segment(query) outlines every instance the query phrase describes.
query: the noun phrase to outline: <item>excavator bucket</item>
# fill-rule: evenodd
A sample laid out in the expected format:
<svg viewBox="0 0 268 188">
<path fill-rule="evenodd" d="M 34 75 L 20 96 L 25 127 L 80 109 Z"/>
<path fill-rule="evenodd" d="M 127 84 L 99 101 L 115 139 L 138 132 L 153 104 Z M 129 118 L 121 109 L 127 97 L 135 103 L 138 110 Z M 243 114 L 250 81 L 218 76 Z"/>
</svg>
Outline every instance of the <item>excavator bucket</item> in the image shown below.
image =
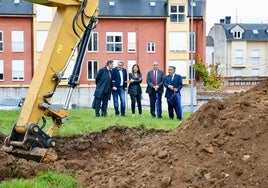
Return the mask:
<svg viewBox="0 0 268 188">
<path fill-rule="evenodd" d="M 38 162 L 48 163 L 55 162 L 58 158 L 58 156 L 56 152 L 53 148 L 34 148 L 33 150 L 29 151 L 17 148 L 15 149 L 14 150 L 12 146 L 7 147 L 3 145 L 1 149 L 6 152 L 11 154 L 17 157 L 23 158 L 27 160 L 30 160 Z"/>
<path fill-rule="evenodd" d="M 23 134 L 17 133 L 15 129 L 16 125 L 15 124 L 13 130 L 10 135 L 5 138 L 3 142 L 4 143 L 0 150 L 2 150 L 15 156 L 38 162 L 42 162 L 47 163 L 56 161 L 58 158 L 58 156 L 54 148 L 55 144 L 55 140 L 40 129 L 37 125 L 33 124 L 28 127 L 27 131 Z"/>
</svg>

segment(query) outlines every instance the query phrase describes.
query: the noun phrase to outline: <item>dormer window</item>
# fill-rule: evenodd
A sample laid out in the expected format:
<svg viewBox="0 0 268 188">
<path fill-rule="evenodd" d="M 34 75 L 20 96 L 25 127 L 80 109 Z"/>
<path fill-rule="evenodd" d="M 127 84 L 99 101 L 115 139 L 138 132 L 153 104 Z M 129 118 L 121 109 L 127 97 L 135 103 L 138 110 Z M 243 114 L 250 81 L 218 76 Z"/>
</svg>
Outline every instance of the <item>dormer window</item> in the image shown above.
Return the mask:
<svg viewBox="0 0 268 188">
<path fill-rule="evenodd" d="M 243 34 L 245 31 L 241 26 L 237 24 L 238 25 L 236 25 L 230 30 L 230 34 L 231 32 L 233 34 L 233 38 L 236 39 L 242 39 L 243 38 Z"/>
<path fill-rule="evenodd" d="M 232 33 L 234 34 L 233 35 L 234 39 L 242 39 L 242 33 L 240 31 L 236 31 Z"/>
</svg>

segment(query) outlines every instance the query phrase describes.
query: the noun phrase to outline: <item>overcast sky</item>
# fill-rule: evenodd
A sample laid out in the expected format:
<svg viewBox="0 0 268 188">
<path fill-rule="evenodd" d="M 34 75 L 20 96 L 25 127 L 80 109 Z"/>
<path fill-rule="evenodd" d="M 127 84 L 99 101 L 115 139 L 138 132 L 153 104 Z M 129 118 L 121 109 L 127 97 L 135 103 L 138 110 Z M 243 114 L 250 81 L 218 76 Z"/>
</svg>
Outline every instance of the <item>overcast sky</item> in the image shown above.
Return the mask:
<svg viewBox="0 0 268 188">
<path fill-rule="evenodd" d="M 207 0 L 206 14 L 207 30 L 207 34 L 212 26 L 213 27 L 214 23 L 219 23 L 220 18 L 221 19 L 226 17 L 224 16 L 231 16 L 231 23 L 268 23 L 268 1 L 266 0 L 255 0 L 251 1 L 247 0 Z"/>
</svg>

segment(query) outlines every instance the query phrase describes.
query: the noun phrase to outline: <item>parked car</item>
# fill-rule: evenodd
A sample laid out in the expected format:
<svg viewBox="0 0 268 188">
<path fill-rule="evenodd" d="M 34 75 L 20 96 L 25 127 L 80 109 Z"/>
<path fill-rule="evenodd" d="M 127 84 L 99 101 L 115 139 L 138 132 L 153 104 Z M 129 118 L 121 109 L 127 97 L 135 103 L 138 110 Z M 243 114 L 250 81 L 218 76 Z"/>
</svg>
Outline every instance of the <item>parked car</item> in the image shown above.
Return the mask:
<svg viewBox="0 0 268 188">
<path fill-rule="evenodd" d="M 7 97 L 0 97 L 0 110 L 17 110 L 21 109 L 22 106 L 24 101 L 24 98 Z"/>
</svg>

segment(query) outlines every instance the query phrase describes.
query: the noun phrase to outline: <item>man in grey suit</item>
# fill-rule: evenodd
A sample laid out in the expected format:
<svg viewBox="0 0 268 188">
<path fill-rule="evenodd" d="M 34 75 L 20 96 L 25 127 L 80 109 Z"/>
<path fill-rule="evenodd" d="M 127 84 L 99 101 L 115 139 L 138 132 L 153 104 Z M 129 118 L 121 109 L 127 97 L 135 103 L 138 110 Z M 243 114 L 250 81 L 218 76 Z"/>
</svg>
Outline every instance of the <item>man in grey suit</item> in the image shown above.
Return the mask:
<svg viewBox="0 0 268 188">
<path fill-rule="evenodd" d="M 94 94 L 94 102 L 95 113 L 96 117 L 100 117 L 100 108 L 101 110 L 101 116 L 105 117 L 107 114 L 108 101 L 110 98 L 112 89 L 112 85 L 111 70 L 113 67 L 113 62 L 114 61 L 111 60 L 107 61 L 106 66 L 102 68 L 99 70 L 95 79 L 96 84 L 96 88 Z"/>
<path fill-rule="evenodd" d="M 162 118 L 162 96 L 164 89 L 163 85 L 165 76 L 163 71 L 158 69 L 158 63 L 157 61 L 153 61 L 152 66 L 153 64 L 153 69 L 149 71 L 148 71 L 146 80 L 147 84 L 146 93 L 150 94 L 149 95 L 150 103 L 150 111 L 151 115 L 153 118 L 156 117 L 155 109 L 157 112 L 157 116 L 158 118 Z"/>
</svg>

